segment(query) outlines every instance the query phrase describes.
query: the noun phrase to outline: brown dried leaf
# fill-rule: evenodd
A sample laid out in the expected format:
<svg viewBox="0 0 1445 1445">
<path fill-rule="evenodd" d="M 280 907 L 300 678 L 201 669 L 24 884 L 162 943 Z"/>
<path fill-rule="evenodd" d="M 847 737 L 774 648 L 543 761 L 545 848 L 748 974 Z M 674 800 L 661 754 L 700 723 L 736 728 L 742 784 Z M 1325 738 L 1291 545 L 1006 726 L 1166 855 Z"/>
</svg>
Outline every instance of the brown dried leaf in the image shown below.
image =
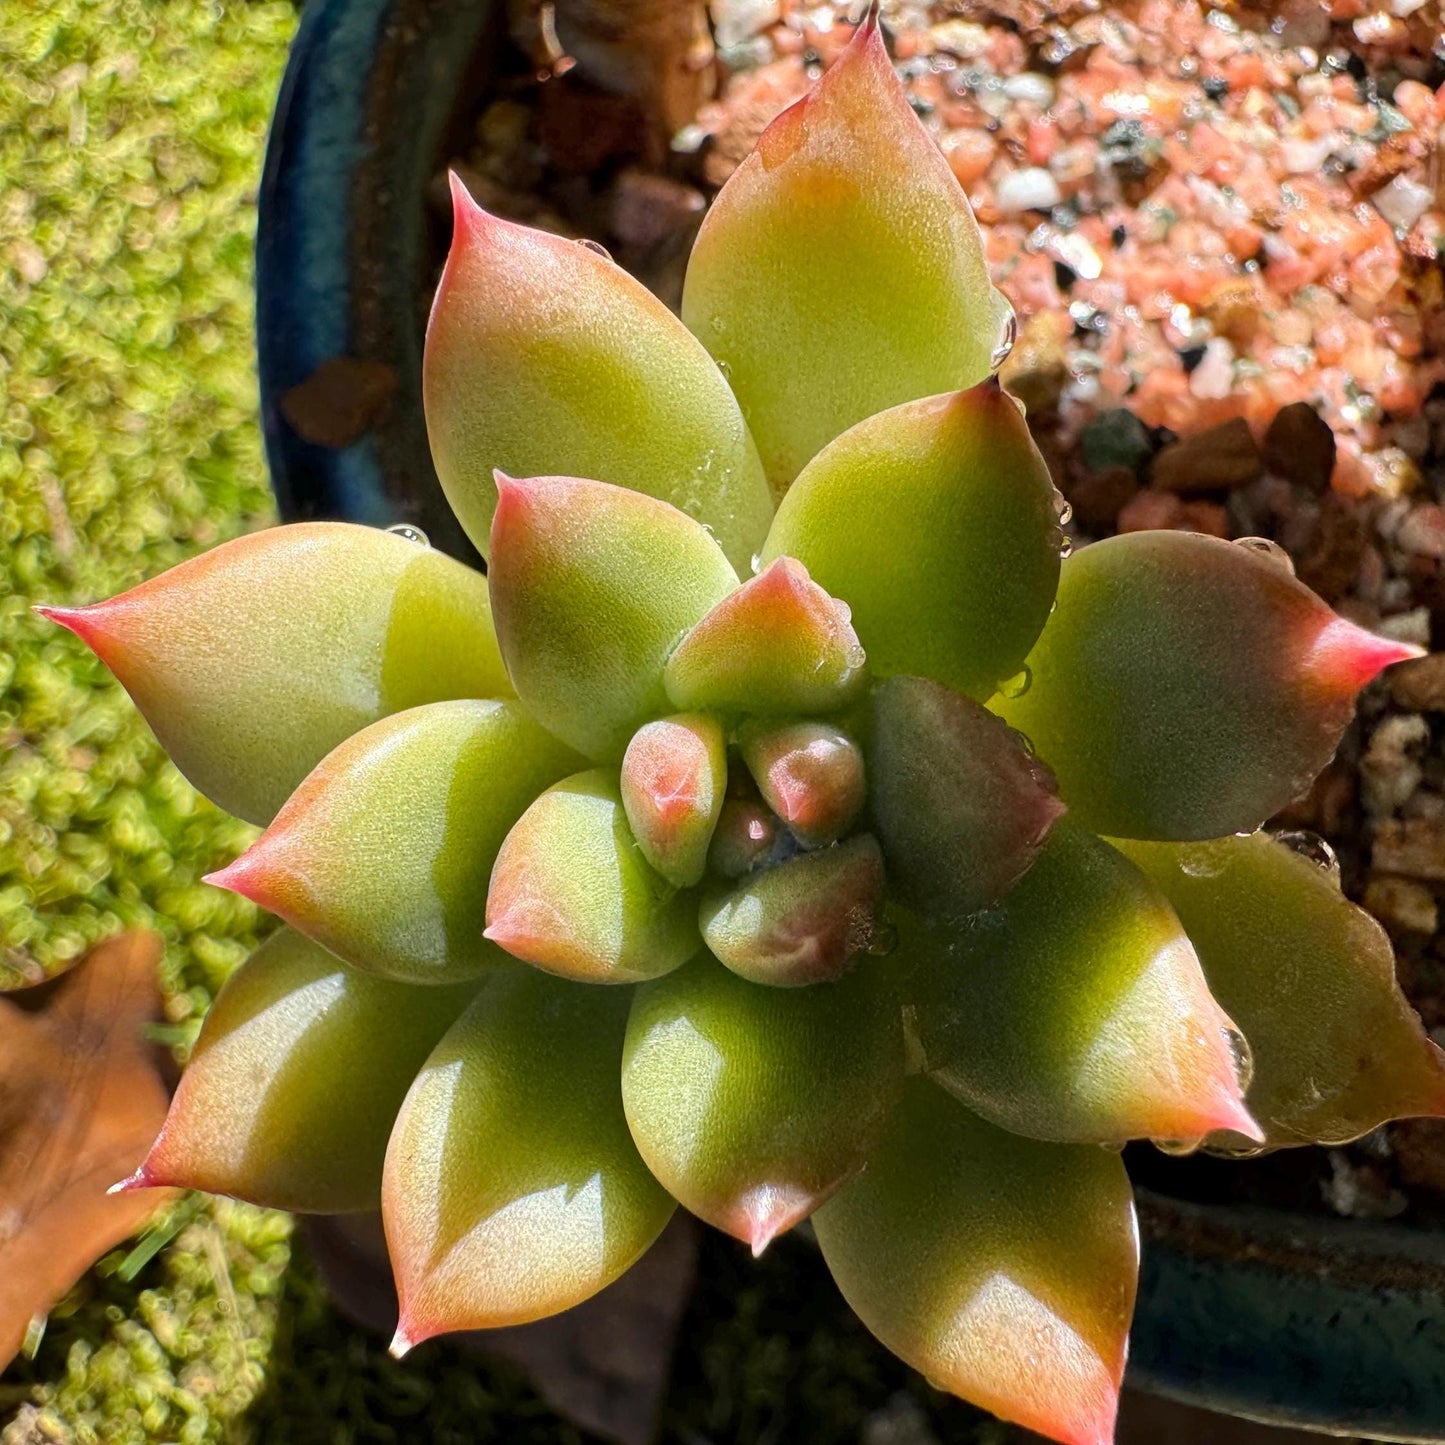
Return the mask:
<svg viewBox="0 0 1445 1445">
<path fill-rule="evenodd" d="M 154 933 L 132 931 L 98 945 L 30 1010 L 0 998 L 0 1370 L 18 1353 L 32 1317 L 48 1311 L 100 1255 L 133 1233 L 173 1192 L 152 1190 L 109 1197 L 105 1190 L 137 1168 L 157 1134 L 167 1109 L 167 1094 L 142 1031 L 160 1003 L 155 973 L 163 942 Z"/>
</svg>

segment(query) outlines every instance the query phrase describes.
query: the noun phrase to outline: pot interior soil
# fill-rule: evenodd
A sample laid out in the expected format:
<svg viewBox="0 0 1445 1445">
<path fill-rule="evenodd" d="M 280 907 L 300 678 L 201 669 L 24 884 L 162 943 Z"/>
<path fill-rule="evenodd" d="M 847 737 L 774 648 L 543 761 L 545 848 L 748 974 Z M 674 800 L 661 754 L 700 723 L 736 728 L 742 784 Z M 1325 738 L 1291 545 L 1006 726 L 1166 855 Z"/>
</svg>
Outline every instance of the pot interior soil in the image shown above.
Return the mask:
<svg viewBox="0 0 1445 1445">
<path fill-rule="evenodd" d="M 1187 0 L 1127 0 L 1102 12 L 1084 4 L 901 3 L 883 7 L 895 61 L 917 111 L 935 131 L 984 228 L 995 279 L 1018 311 L 1019 340 L 1002 374 L 1028 405 L 1030 426 L 1072 508 L 1077 542 L 1155 526 L 1264 539 L 1286 549 L 1300 577 L 1352 620 L 1406 641 L 1445 646 L 1445 39 L 1441 0 L 1378 6 L 1311 0 L 1215 9 Z M 627 94 L 597 84 L 598 67 L 560 52 L 546 5 L 515 20 L 495 78 L 463 118 L 449 163 L 488 210 L 567 236 L 597 240 L 670 305 L 677 306 L 689 246 L 709 202 L 770 119 L 833 60 L 852 32 L 848 4 L 712 0 L 713 55 L 697 93 L 715 95 L 681 124 L 635 76 Z M 1445 655 L 1403 666 L 1367 692 L 1335 764 L 1273 826 L 1320 836 L 1338 858 L 1342 885 L 1391 931 L 1403 987 L 1438 1040 L 1445 1041 L 1445 941 L 1438 914 L 1445 883 Z M 1405 1121 L 1343 1148 L 1294 1150 L 1246 1162 L 1168 1158 L 1145 1146 L 1128 1152 L 1133 1177 L 1167 1194 L 1379 1219 L 1445 1220 L 1445 1121 Z M 436 247 L 422 312 L 446 252 L 446 175 L 433 185 Z M 585 27 L 590 5 L 561 6 Z"/>
</svg>

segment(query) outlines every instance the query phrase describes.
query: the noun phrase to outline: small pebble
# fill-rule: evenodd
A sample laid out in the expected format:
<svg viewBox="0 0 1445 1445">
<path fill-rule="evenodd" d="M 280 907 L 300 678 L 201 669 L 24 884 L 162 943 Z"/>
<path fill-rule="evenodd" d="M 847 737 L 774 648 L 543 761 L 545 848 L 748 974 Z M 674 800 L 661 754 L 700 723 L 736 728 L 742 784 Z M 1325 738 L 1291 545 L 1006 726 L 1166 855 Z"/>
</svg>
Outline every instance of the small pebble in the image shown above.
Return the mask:
<svg viewBox="0 0 1445 1445">
<path fill-rule="evenodd" d="M 1445 817 L 1412 817 L 1384 821 L 1376 832 L 1372 852 L 1372 869 L 1377 872 L 1394 874 L 1427 882 L 1445 883 Z"/>
<path fill-rule="evenodd" d="M 996 201 L 1000 210 L 1006 214 L 1016 214 L 1028 210 L 1046 211 L 1061 202 L 1062 194 L 1056 180 L 1048 170 L 1036 167 L 1012 172 L 997 182 Z"/>
<path fill-rule="evenodd" d="M 1264 440 L 1263 453 L 1265 465 L 1270 472 L 1311 491 L 1321 493 L 1328 489 L 1336 460 L 1336 441 L 1330 426 L 1308 402 L 1300 401 L 1282 408 L 1271 423 Z"/>
<path fill-rule="evenodd" d="M 1155 456 L 1151 472 L 1151 482 L 1156 488 L 1181 494 L 1233 488 L 1254 481 L 1263 474 L 1264 463 L 1247 422 L 1240 418 L 1234 418 L 1210 429 L 1182 439 L 1166 447 Z"/>
</svg>

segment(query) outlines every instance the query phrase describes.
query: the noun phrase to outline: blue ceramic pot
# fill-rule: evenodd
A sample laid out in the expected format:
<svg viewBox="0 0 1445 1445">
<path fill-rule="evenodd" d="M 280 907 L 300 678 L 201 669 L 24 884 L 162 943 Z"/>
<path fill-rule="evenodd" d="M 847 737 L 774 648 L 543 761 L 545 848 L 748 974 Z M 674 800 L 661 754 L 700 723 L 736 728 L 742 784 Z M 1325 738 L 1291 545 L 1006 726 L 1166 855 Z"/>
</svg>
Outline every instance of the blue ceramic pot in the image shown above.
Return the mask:
<svg viewBox="0 0 1445 1445">
<path fill-rule="evenodd" d="M 271 133 L 261 193 L 257 261 L 259 363 L 266 448 L 281 512 L 289 519 L 333 516 L 377 525 L 410 520 L 456 556 L 474 556 L 444 501 L 430 461 L 421 408 L 420 359 L 433 260 L 441 241 L 427 197 L 454 122 L 476 108 L 502 22 L 493 0 L 310 0 L 294 45 Z M 1185 1401 L 1266 1421 L 1393 1440 L 1445 1441 L 1445 1237 L 1419 1230 L 1231 1205 L 1199 1205 L 1140 1190 L 1144 1269 L 1131 1350 L 1130 1383 Z"/>
</svg>

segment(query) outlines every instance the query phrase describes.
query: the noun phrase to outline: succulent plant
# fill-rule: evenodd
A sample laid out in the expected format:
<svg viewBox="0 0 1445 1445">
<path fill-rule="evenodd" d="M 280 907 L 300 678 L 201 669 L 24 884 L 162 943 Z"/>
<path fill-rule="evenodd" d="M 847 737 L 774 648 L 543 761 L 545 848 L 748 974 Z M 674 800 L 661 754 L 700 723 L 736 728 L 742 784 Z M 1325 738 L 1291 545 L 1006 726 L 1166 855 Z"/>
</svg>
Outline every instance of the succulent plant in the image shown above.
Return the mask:
<svg viewBox="0 0 1445 1445">
<path fill-rule="evenodd" d="M 189 1185 L 298 1210 L 382 1210 L 402 1307 L 397 1350 L 444 1331 L 528 1321 L 572 1306 L 619 1277 L 654 1241 L 678 1203 L 758 1251 L 806 1217 L 844 1294 L 883 1343 L 941 1387 L 1064 1442 L 1110 1439 L 1138 1268 L 1134 1205 L 1118 1147 L 1131 1138 L 1239 1152 L 1353 1138 L 1391 1117 L 1445 1110 L 1445 1066 L 1397 988 L 1386 936 L 1317 863 L 1259 828 L 1329 761 L 1364 683 L 1413 651 L 1338 618 L 1268 552 L 1177 532 L 1124 535 L 1066 555 L 1062 504 L 1015 401 L 992 378 L 1012 326 L 963 193 L 899 88 L 874 18 L 811 93 L 775 120 L 711 207 L 690 260 L 680 321 L 601 252 L 485 215 L 456 184 L 454 238 L 427 331 L 426 418 L 441 483 L 489 568 L 485 577 L 411 536 L 335 523 L 287 525 L 224 545 L 106 603 L 50 612 L 105 659 L 198 789 L 265 832 L 213 879 L 285 920 L 216 999 L 154 1150 L 126 1186 Z"/>
</svg>

